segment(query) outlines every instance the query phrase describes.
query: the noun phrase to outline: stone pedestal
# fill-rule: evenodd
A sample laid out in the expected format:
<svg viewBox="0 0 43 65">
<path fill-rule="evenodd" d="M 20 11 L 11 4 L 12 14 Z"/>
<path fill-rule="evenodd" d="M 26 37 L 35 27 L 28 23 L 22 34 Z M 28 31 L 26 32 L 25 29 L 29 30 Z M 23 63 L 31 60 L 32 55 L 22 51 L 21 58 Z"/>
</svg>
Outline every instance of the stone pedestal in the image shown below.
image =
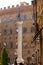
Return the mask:
<svg viewBox="0 0 43 65">
<path fill-rule="evenodd" d="M 18 48 L 17 55 L 18 53 L 17 63 L 19 64 L 20 63 L 24 63 L 24 61 L 22 57 L 22 27 L 23 21 L 19 21 L 21 22 L 17 22 L 18 26 Z"/>
</svg>

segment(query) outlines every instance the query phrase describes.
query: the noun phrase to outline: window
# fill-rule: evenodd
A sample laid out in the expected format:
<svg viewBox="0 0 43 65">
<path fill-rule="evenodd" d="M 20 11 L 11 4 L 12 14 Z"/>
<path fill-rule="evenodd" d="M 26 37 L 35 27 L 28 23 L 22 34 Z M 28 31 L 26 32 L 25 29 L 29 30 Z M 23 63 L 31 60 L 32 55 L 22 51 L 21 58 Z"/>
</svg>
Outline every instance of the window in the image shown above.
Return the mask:
<svg viewBox="0 0 43 65">
<path fill-rule="evenodd" d="M 24 49 L 28 48 L 28 47 L 26 40 L 23 44 L 23 48 L 26 48 Z"/>
<path fill-rule="evenodd" d="M 31 14 L 30 17 L 30 19 L 34 19 L 35 15 L 36 14 Z"/>
<path fill-rule="evenodd" d="M 16 35 L 16 40 L 18 38 Z"/>
<path fill-rule="evenodd" d="M 35 32 L 35 27 L 31 27 L 31 32 Z"/>
<path fill-rule="evenodd" d="M 11 37 L 8 38 L 11 39 Z"/>
<path fill-rule="evenodd" d="M 17 15 L 16 18 L 16 20 L 22 19 L 20 20 L 26 20 L 27 16 L 26 15 L 22 15 L 21 17 L 20 15 L 20 19 Z"/>
<path fill-rule="evenodd" d="M 8 46 L 9 50 L 11 48 L 13 48 L 13 42 L 9 42 Z"/>
<path fill-rule="evenodd" d="M 3 31 L 4 36 L 5 35 L 7 35 L 7 30 L 5 28 Z"/>
<path fill-rule="evenodd" d="M 28 50 L 28 54 L 30 54 L 30 50 Z"/>
<path fill-rule="evenodd" d="M 10 29 L 10 34 L 12 34 L 12 29 Z"/>
<path fill-rule="evenodd" d="M 4 39 L 6 40 L 6 36 Z"/>
<path fill-rule="evenodd" d="M 27 16 L 25 15 L 21 18 L 24 20 L 26 20 Z"/>
<path fill-rule="evenodd" d="M 27 28 L 25 26 L 23 29 L 23 33 L 26 33 L 27 32 Z"/>
<path fill-rule="evenodd" d="M 27 61 L 30 61 L 31 59 L 31 57 L 27 57 Z"/>
<path fill-rule="evenodd" d="M 10 48 L 13 48 L 13 44 L 14 43 L 10 42 Z"/>
<path fill-rule="evenodd" d="M 4 16 L 3 21 L 6 22 L 7 20 L 6 16 L 5 18 Z"/>
<path fill-rule="evenodd" d="M 10 19 L 11 22 L 13 19 L 13 17 L 11 15 L 9 19 Z"/>
<path fill-rule="evenodd" d="M 16 16 L 16 20 L 19 20 L 18 16 Z"/>
</svg>

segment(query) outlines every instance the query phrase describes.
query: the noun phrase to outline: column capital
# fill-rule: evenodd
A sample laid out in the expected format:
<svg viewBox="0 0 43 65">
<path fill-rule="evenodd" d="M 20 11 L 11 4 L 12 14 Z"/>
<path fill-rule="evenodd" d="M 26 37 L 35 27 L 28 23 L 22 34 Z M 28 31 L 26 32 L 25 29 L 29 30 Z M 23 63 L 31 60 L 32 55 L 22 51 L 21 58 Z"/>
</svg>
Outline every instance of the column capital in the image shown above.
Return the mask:
<svg viewBox="0 0 43 65">
<path fill-rule="evenodd" d="M 17 24 L 23 24 L 23 21 L 17 21 Z"/>
</svg>

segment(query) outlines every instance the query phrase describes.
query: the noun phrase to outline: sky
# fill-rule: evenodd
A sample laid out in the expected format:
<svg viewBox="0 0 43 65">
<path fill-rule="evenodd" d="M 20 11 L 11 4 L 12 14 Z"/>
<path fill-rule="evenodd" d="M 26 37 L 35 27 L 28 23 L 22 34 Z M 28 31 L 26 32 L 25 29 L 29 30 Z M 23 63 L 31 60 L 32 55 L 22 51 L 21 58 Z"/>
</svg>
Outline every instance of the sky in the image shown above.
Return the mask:
<svg viewBox="0 0 43 65">
<path fill-rule="evenodd" d="M 26 2 L 30 4 L 31 4 L 31 0 L 0 0 L 0 8 L 6 7 L 6 9 L 9 5 L 11 7 L 12 5 L 16 5 L 15 6 L 21 2 Z"/>
</svg>

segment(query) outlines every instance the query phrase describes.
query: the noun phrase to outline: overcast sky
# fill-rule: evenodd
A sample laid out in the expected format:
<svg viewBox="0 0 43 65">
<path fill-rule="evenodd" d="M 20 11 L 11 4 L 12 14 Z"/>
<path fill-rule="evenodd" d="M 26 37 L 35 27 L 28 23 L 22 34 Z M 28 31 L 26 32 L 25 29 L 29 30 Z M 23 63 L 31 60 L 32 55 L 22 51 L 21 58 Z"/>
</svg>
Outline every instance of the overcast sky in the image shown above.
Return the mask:
<svg viewBox="0 0 43 65">
<path fill-rule="evenodd" d="M 26 2 L 30 4 L 31 4 L 31 0 L 0 0 L 0 8 L 6 7 L 9 6 L 11 7 L 12 5 L 16 5 L 15 6 L 21 2 Z"/>
</svg>

